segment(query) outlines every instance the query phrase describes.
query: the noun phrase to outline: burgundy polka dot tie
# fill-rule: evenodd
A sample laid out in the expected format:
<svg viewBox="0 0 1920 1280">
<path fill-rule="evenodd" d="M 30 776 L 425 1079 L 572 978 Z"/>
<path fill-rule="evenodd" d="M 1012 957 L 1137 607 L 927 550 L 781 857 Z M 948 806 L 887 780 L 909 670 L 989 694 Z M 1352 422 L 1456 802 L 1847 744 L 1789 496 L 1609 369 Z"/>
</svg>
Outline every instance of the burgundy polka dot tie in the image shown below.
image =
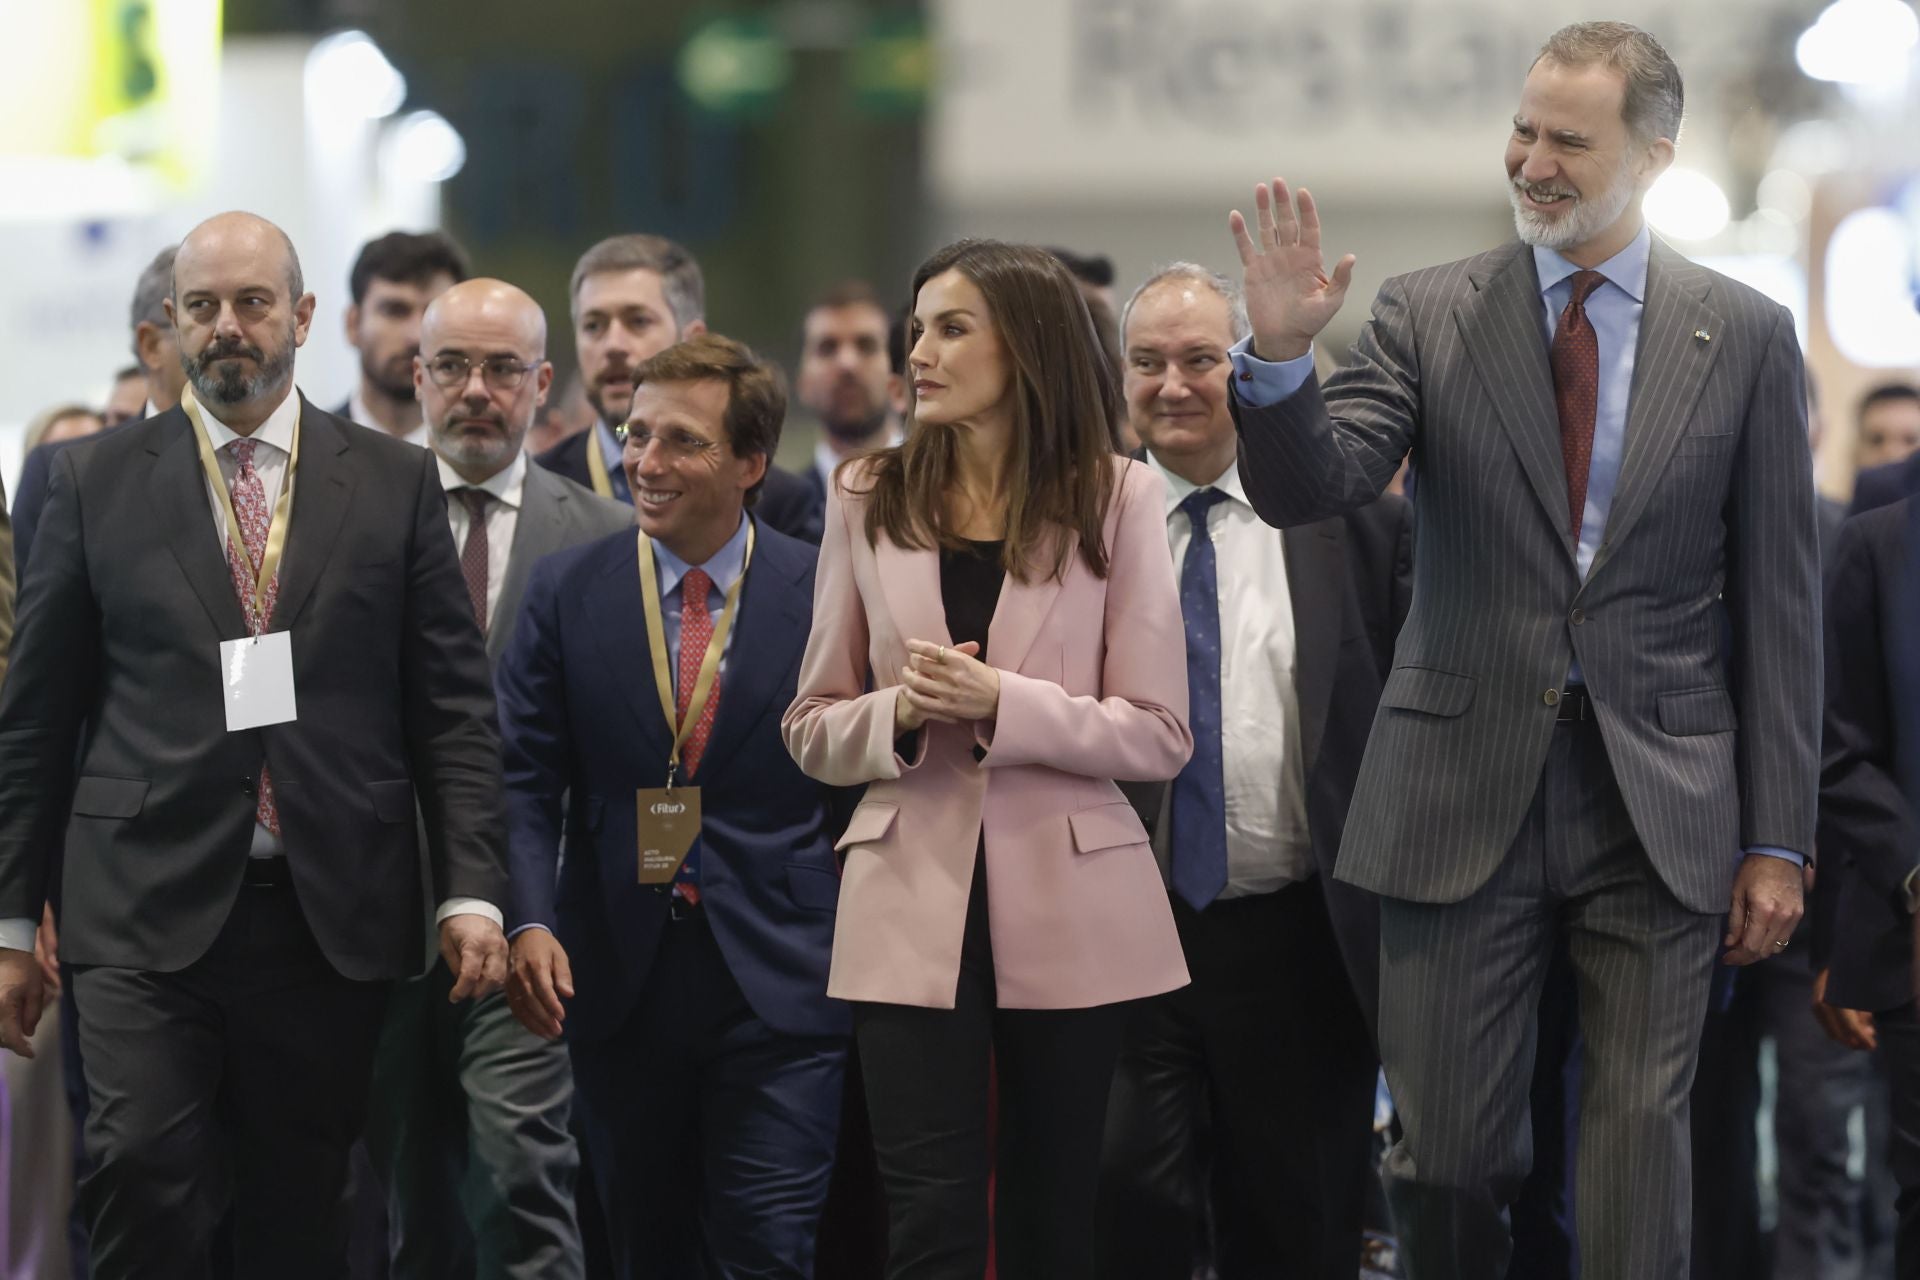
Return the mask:
<svg viewBox="0 0 1920 1280">
<path fill-rule="evenodd" d="M 1598 354 L 1596 333 L 1584 309 L 1587 298 L 1607 279 L 1597 271 L 1581 270 L 1572 277 L 1572 294 L 1558 321 L 1550 356 L 1567 481 L 1571 533 L 1577 545 L 1581 534 L 1597 412 Z"/>
</svg>

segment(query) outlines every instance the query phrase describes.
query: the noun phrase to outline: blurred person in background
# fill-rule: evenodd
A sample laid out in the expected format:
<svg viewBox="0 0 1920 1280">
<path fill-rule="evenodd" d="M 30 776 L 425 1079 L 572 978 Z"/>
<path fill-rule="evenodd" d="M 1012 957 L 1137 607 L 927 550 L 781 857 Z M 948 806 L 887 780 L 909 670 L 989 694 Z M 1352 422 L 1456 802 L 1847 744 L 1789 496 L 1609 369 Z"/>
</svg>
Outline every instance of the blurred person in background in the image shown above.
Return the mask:
<svg viewBox="0 0 1920 1280">
<path fill-rule="evenodd" d="M 471 274 L 466 253 L 444 232 L 411 233 L 396 230 L 365 243 L 349 272 L 351 302 L 345 313 L 345 336 L 360 357 L 360 375 L 348 401 L 335 411 L 337 415 L 425 448 L 429 435 L 414 384 L 414 364 L 420 348 L 422 316 L 432 300 Z"/>
<path fill-rule="evenodd" d="M 889 368 L 888 314 L 872 287 L 863 281 L 845 281 L 824 292 L 808 310 L 803 321 L 802 348 L 795 388 L 796 401 L 819 422 L 822 429 L 811 467 L 804 473 L 823 508 L 833 471 L 843 461 L 902 441 L 900 418 L 894 407 L 900 396 L 900 377 Z"/>
<path fill-rule="evenodd" d="M 395 986 L 376 1059 L 366 1142 L 386 1185 L 394 1280 L 451 1280 L 475 1275 L 506 1280 L 574 1280 L 583 1275 L 582 1248 L 573 1205 L 579 1156 L 567 1124 L 574 1090 L 566 1048 L 533 1035 L 514 1018 L 503 993 L 451 1005 L 454 974 L 433 951 L 430 922 L 422 920 L 430 971 Z M 545 556 L 632 526 L 633 511 L 530 463 L 522 446 L 552 381 L 545 316 L 530 295 L 503 281 L 476 278 L 453 286 L 427 306 L 415 379 L 473 612 L 494 666 L 510 642 L 533 565 Z"/>
<path fill-rule="evenodd" d="M 639 233 L 613 236 L 594 245 L 576 262 L 569 288 L 580 382 L 597 418 L 592 428 L 536 456 L 536 461 L 602 496 L 634 504 L 624 472 L 616 429 L 625 422 L 633 391 L 634 367 L 671 345 L 706 331 L 704 279 L 698 262 L 685 247 L 665 237 Z M 756 504 L 755 517 L 772 527 L 815 544 L 819 543 L 821 506 L 806 480 L 770 465 Z"/>
<path fill-rule="evenodd" d="M 591 404 L 587 401 L 582 384 L 577 375 L 558 383 L 560 389 L 549 394 L 526 438 L 524 450 L 530 459 L 550 450 L 574 435 L 591 428 L 596 419 Z"/>
<path fill-rule="evenodd" d="M 1873 389 L 1864 397 L 1857 412 L 1856 459 L 1859 468 L 1849 514 L 1857 514 L 1920 492 L 1920 389 L 1905 383 L 1890 383 Z"/>
<path fill-rule="evenodd" d="M 1120 342 L 1118 301 L 1115 286 L 1115 270 L 1111 258 L 1103 254 L 1083 255 L 1067 249 L 1055 247 L 1046 250 L 1068 268 L 1087 303 L 1100 343 L 1100 348 L 1112 368 L 1117 397 L 1124 366 Z M 1134 433 L 1133 421 L 1123 401 L 1116 400 L 1110 418 L 1114 425 L 1116 451 L 1131 455 L 1136 453 L 1142 444 Z"/>
<path fill-rule="evenodd" d="M 1046 251 L 1062 263 L 1074 278 L 1083 296 L 1090 301 L 1097 300 L 1105 304 L 1109 313 L 1117 318 L 1119 302 L 1115 287 L 1116 275 L 1114 264 L 1109 256 L 1097 253 L 1086 255 L 1060 247 L 1049 247 Z"/>
<path fill-rule="evenodd" d="M 121 369 L 116 374 L 105 405 L 102 411 L 103 426 L 110 427 L 145 416 L 148 397 L 146 370 L 137 363 Z"/>
<path fill-rule="evenodd" d="M 838 845 L 845 854 L 829 994 L 855 1002 L 856 1033 L 890 1224 L 888 1274 L 896 1280 L 978 1280 L 987 1264 L 989 1177 L 997 1273 L 1006 1280 L 1091 1280 L 1101 1133 L 1130 1001 L 1183 986 L 1188 973 L 1146 831 L 1112 779 L 1170 779 L 1190 756 L 1184 652 L 1161 480 L 1147 465 L 1114 456 L 1108 409 L 1117 397 L 1082 297 L 1062 264 L 1038 248 L 968 239 L 938 251 L 916 270 L 910 355 L 916 399 L 903 446 L 874 452 L 840 471 L 831 497 L 799 694 L 783 720 L 788 750 L 810 776 L 835 786 L 868 786 Z M 997 1081 L 998 1131 L 988 1140 L 989 1081 Z"/>
<path fill-rule="evenodd" d="M 1125 399 L 1146 460 L 1166 483 L 1165 532 L 1181 576 L 1194 756 L 1172 784 L 1122 784 L 1154 843 L 1193 983 L 1135 1005 L 1109 1104 L 1103 1164 L 1097 1274 L 1104 1280 L 1188 1280 L 1206 1260 L 1220 1280 L 1353 1280 L 1361 1259 L 1378 1064 L 1372 1028 L 1378 1003 L 1378 900 L 1332 875 L 1352 790 L 1410 590 L 1412 525 L 1406 501 L 1389 495 L 1344 517 L 1282 531 L 1263 523 L 1244 498 L 1231 413 L 1229 349 L 1249 332 L 1237 285 L 1203 267 L 1184 262 L 1156 271 L 1124 307 Z"/>
<path fill-rule="evenodd" d="M 1417 482 L 1416 593 L 1368 746 L 1341 854 L 1340 876 L 1382 895 L 1381 1049 L 1403 1131 L 1385 1166 L 1403 1260 L 1418 1280 L 1499 1280 L 1513 1252 L 1507 1209 L 1532 1165 L 1528 1113 L 1541 981 L 1562 938 L 1577 977 L 1585 1036 L 1576 1196 L 1582 1274 L 1593 1280 L 1686 1280 L 1693 1203 L 1688 1100 L 1715 961 L 1753 965 L 1786 948 L 1803 911 L 1803 868 L 1813 857 L 1820 695 L 1817 537 L 1800 353 L 1787 309 L 1653 241 L 1640 209 L 1646 191 L 1672 164 L 1685 96 L 1677 66 L 1651 35 L 1622 23 L 1576 23 L 1552 34 L 1525 75 L 1504 156 L 1517 239 L 1485 254 L 1388 280 L 1345 366 L 1320 385 L 1312 345 L 1344 301 L 1354 259 L 1325 268 L 1317 206 L 1278 178 L 1256 190 L 1257 227 L 1231 214 L 1254 336 L 1233 353 L 1243 481 L 1262 518 L 1286 527 L 1371 502 L 1411 450 Z"/>
<path fill-rule="evenodd" d="M 106 425 L 100 412 L 87 405 L 67 404 L 47 409 L 34 416 L 27 425 L 24 434 L 23 449 L 27 454 L 44 444 L 62 443 L 80 439 L 93 435 L 104 429 Z"/>
<path fill-rule="evenodd" d="M 736 341 L 702 332 L 634 365 L 623 459 L 640 526 L 547 558 L 535 569 L 499 681 L 514 866 L 512 1007 L 528 1028 L 549 1039 L 567 1036 L 580 1115 L 619 1277 L 809 1278 L 835 1147 L 850 1015 L 825 989 L 838 883 L 833 851 L 835 792 L 805 776 L 783 749 L 777 718 L 793 698 L 809 621 L 816 550 L 760 522 L 752 504 L 778 442 L 786 401 L 776 371 Z M 665 807 L 690 806 L 694 817 L 675 848 L 646 823 Z"/>
</svg>

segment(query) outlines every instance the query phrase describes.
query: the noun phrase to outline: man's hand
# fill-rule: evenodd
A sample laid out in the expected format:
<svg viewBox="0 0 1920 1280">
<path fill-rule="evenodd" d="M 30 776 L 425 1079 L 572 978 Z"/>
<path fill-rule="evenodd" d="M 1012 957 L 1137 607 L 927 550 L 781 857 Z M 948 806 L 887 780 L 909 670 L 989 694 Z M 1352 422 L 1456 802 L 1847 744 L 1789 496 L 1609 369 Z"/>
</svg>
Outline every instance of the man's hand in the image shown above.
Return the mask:
<svg viewBox="0 0 1920 1280">
<path fill-rule="evenodd" d="M 30 1040 L 38 1025 L 45 1003 L 45 982 L 40 966 L 32 952 L 0 948 L 0 1045 L 25 1059 L 35 1057 Z"/>
<path fill-rule="evenodd" d="M 454 1003 L 469 998 L 478 999 L 501 989 L 506 978 L 507 943 L 499 925 L 483 915 L 464 913 L 447 917 L 439 926 L 440 953 L 456 981 L 448 999 Z"/>
<path fill-rule="evenodd" d="M 507 985 L 509 1007 L 517 1018 L 530 1032 L 549 1040 L 559 1039 L 565 1015 L 563 1000 L 573 998 L 574 990 L 568 957 L 555 936 L 546 928 L 528 928 L 517 934 L 512 943 L 511 973 Z"/>
<path fill-rule="evenodd" d="M 63 989 L 58 954 L 58 938 L 57 927 L 49 903 L 43 907 L 43 917 L 36 934 L 34 954 L 44 978 L 48 1000 L 58 999 Z"/>
<path fill-rule="evenodd" d="M 1722 943 L 1727 949 L 1724 962 L 1731 965 L 1747 965 L 1766 959 L 1783 950 L 1804 912 L 1803 870 L 1789 860 L 1764 854 L 1745 855 L 1733 886 L 1728 931 Z"/>
<path fill-rule="evenodd" d="M 1825 1033 L 1836 1042 L 1850 1049 L 1872 1051 L 1877 1047 L 1877 1035 L 1871 1013 L 1838 1007 L 1827 1002 L 1825 998 L 1829 974 L 1829 970 L 1821 969 L 1816 976 L 1811 1005 L 1813 1015 Z"/>
<path fill-rule="evenodd" d="M 1230 213 L 1229 223 L 1243 267 L 1243 288 L 1253 335 L 1253 353 L 1266 361 L 1284 361 L 1307 354 L 1315 337 L 1340 308 L 1351 280 L 1355 259 L 1350 253 L 1340 260 L 1329 278 L 1323 267 L 1320 223 L 1315 202 L 1305 189 L 1299 190 L 1297 214 L 1286 183 L 1276 176 L 1271 185 L 1256 187 L 1257 228 L 1252 232 L 1238 209 Z"/>
</svg>

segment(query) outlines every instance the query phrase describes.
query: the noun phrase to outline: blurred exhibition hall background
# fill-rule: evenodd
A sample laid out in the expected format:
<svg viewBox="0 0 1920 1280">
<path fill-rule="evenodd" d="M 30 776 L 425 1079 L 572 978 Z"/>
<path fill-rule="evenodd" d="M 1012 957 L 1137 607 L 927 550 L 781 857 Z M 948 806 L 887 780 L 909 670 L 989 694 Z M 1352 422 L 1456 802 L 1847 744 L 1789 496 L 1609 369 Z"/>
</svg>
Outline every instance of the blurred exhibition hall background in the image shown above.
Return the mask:
<svg viewBox="0 0 1920 1280">
<path fill-rule="evenodd" d="M 1345 0 L 770 0 L 764 3 L 604 0 L 0 0 L 10 64 L 0 98 L 0 476 L 18 474 L 23 423 L 56 401 L 101 401 L 127 355 L 127 306 L 135 278 L 156 251 L 211 211 L 246 207 L 281 223 L 297 243 L 320 310 L 298 377 L 316 402 L 339 403 L 358 371 L 342 332 L 348 265 L 361 242 L 387 229 L 443 226 L 468 248 L 477 270 L 523 284 L 547 307 L 562 382 L 572 373 L 566 278 L 581 250 L 614 231 L 659 231 L 688 243 L 707 269 L 710 324 L 792 364 L 808 299 L 842 277 L 866 277 L 901 301 L 911 268 L 930 247 L 963 233 L 992 234 L 1111 256 L 1121 297 L 1157 263 L 1180 257 L 1233 267 L 1225 214 L 1262 178 L 1282 174 L 1321 197 L 1331 255 L 1357 253 L 1359 278 L 1328 350 L 1342 351 L 1386 275 L 1490 246 L 1511 233 L 1500 155 L 1531 53 L 1562 22 L 1603 16 L 1643 24 L 1668 44 L 1687 78 L 1689 109 L 1678 163 L 1647 203 L 1655 228 L 1684 252 L 1755 284 L 1793 309 L 1826 408 L 1820 484 L 1843 498 L 1853 479 L 1852 404 L 1871 385 L 1914 376 L 1920 352 L 1920 99 L 1914 6 L 1898 0 Z M 782 457 L 807 456 L 813 425 L 792 421 Z"/>
</svg>

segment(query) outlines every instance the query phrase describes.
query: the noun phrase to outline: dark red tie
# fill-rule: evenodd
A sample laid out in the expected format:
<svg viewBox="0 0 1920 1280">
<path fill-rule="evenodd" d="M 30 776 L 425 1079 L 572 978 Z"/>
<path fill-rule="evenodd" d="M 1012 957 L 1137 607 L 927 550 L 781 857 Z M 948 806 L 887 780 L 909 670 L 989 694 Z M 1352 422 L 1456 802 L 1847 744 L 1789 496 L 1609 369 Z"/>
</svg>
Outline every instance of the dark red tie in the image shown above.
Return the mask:
<svg viewBox="0 0 1920 1280">
<path fill-rule="evenodd" d="M 1558 321 L 1550 356 L 1567 481 L 1571 533 L 1577 545 L 1581 534 L 1597 414 L 1598 354 L 1596 333 L 1585 311 L 1586 300 L 1607 278 L 1597 271 L 1583 270 L 1573 274 L 1571 296 Z"/>
<path fill-rule="evenodd" d="M 468 526 L 461 553 L 461 565 L 475 619 L 483 635 L 488 631 L 489 536 L 487 525 L 487 511 L 492 495 L 483 489 L 467 487 L 457 490 L 468 511 Z"/>
</svg>

